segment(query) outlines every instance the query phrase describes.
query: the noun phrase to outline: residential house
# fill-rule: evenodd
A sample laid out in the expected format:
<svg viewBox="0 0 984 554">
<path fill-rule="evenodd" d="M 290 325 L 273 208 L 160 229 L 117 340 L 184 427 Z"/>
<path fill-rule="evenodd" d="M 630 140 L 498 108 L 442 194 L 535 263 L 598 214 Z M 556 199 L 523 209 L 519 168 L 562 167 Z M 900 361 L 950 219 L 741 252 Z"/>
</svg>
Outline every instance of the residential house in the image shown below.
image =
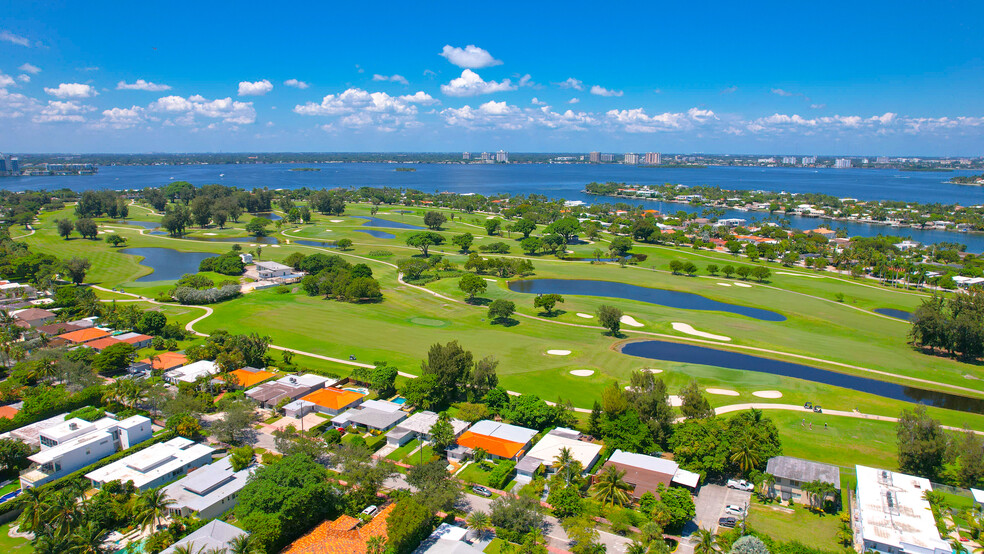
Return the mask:
<svg viewBox="0 0 984 554">
<path fill-rule="evenodd" d="M 377 433 L 385 433 L 407 418 L 408 414 L 402 411 L 402 405 L 392 402 L 376 400 L 365 400 L 358 407 L 346 411 L 334 417 L 331 421 L 334 425 L 342 427 L 352 426 Z"/>
<path fill-rule="evenodd" d="M 456 447 L 448 451 L 449 459 L 462 460 L 478 448 L 482 448 L 490 458 L 496 458 L 518 460 L 528 447 L 533 437 L 537 434 L 537 430 L 488 420 L 482 420 L 474 424 L 458 438 Z"/>
<path fill-rule="evenodd" d="M 40 448 L 40 433 L 46 429 L 60 425 L 65 422 L 68 413 L 63 413 L 43 420 L 32 423 L 2 434 L 0 434 L 0 439 L 15 439 L 35 448 Z"/>
<path fill-rule="evenodd" d="M 112 338 L 118 339 L 117 340 L 131 344 L 136 349 L 145 348 L 151 346 L 153 338 L 152 336 L 134 332 L 129 332 L 116 335 Z"/>
<path fill-rule="evenodd" d="M 616 450 L 604 465 L 602 469 L 612 466 L 625 473 L 623 480 L 631 485 L 633 489 L 630 494 L 637 499 L 647 492 L 656 492 L 660 485 L 667 487 L 677 484 L 692 490 L 696 489 L 699 483 L 700 475 L 683 469 L 674 461 L 662 458 Z"/>
<path fill-rule="evenodd" d="M 580 463 L 582 468 L 582 473 L 588 472 L 598 460 L 603 445 L 595 444 L 583 439 L 582 434 L 575 430 L 559 427 L 552 430 L 541 438 L 526 454 L 517 464 L 517 481 L 528 482 L 533 479 L 534 474 L 541 465 L 546 466 L 550 470 L 554 461 L 565 448 L 569 450 L 574 460 Z"/>
<path fill-rule="evenodd" d="M 150 438 L 152 434 L 151 421 L 143 416 L 134 416 L 121 421 L 106 417 L 91 423 L 76 417 L 41 430 L 38 435 L 41 450 L 28 458 L 33 462 L 31 468 L 20 476 L 22 489 L 38 486 L 77 471 L 120 450 L 127 449 Z"/>
<path fill-rule="evenodd" d="M 239 492 L 243 488 L 257 466 L 252 465 L 237 472 L 233 470 L 230 455 L 215 462 L 196 469 L 183 478 L 165 487 L 164 493 L 175 502 L 168 507 L 171 515 L 189 516 L 193 514 L 204 521 L 219 516 L 235 506 Z"/>
<path fill-rule="evenodd" d="M 188 547 L 187 552 L 205 552 L 230 550 L 233 540 L 240 536 L 248 533 L 237 527 L 220 520 L 212 520 L 197 530 L 163 550 L 161 554 L 175 554 L 181 547 Z"/>
<path fill-rule="evenodd" d="M 84 346 L 92 349 L 96 351 L 96 352 L 100 352 L 106 348 L 114 344 L 120 343 L 122 341 L 110 336 L 106 337 L 87 342 Z"/>
<path fill-rule="evenodd" d="M 7 405 L 3 406 L 0 406 L 0 418 L 13 419 L 15 415 L 19 412 L 19 409 L 11 405 Z"/>
<path fill-rule="evenodd" d="M 317 390 L 285 406 L 285 414 L 294 417 L 301 417 L 306 414 L 315 411 L 333 416 L 337 416 L 344 411 L 357 406 L 363 402 L 365 395 L 359 392 L 332 387 L 326 387 Z"/>
<path fill-rule="evenodd" d="M 201 360 L 164 372 L 163 380 L 176 385 L 180 382 L 193 383 L 202 377 L 209 377 L 218 373 L 220 371 L 213 361 Z"/>
<path fill-rule="evenodd" d="M 924 498 L 925 493 L 932 490 L 932 485 L 927 479 L 858 465 L 856 469 L 857 480 L 856 505 L 853 521 L 856 543 L 860 543 L 864 552 L 875 552 L 889 554 L 949 554 L 953 551 L 949 543 L 940 535 L 929 502 Z"/>
<path fill-rule="evenodd" d="M 250 388 L 260 383 L 276 376 L 276 374 L 260 369 L 247 366 L 229 373 L 235 377 L 234 386 L 246 389 Z"/>
<path fill-rule="evenodd" d="M 79 345 L 109 336 L 109 332 L 95 327 L 91 327 L 58 335 L 58 338 L 63 340 L 72 345 Z"/>
<path fill-rule="evenodd" d="M 29 308 L 21 310 L 15 311 L 11 313 L 18 325 L 25 327 L 34 328 L 40 327 L 53 321 L 57 317 L 55 313 L 47 310 L 36 308 Z"/>
<path fill-rule="evenodd" d="M 454 526 L 447 523 L 442 523 L 415 549 L 414 554 L 481 554 L 483 550 L 465 541 L 469 531 L 463 527 Z"/>
<path fill-rule="evenodd" d="M 836 466 L 788 456 L 776 456 L 768 460 L 766 472 L 776 478 L 773 488 L 783 501 L 798 502 L 809 505 L 809 501 L 803 494 L 803 485 L 816 481 L 828 483 L 838 490 L 840 489 L 840 469 Z"/>
<path fill-rule="evenodd" d="M 275 381 L 267 381 L 246 391 L 246 395 L 259 403 L 261 407 L 273 409 L 283 398 L 288 398 L 292 401 L 327 386 L 333 385 L 337 380 L 312 374 L 289 375 Z"/>
<path fill-rule="evenodd" d="M 154 370 L 167 371 L 172 370 L 180 367 L 186 364 L 188 360 L 186 356 L 182 354 L 174 352 L 161 352 L 153 357 L 140 360 L 141 363 L 149 364 Z"/>
<path fill-rule="evenodd" d="M 36 331 L 50 336 L 55 335 L 59 335 L 83 329 L 84 327 L 74 324 L 59 322 L 55 322 L 53 323 L 49 323 L 36 328 Z"/>
<path fill-rule="evenodd" d="M 295 274 L 292 267 L 280 263 L 269 261 L 257 261 L 255 264 L 256 272 L 260 280 L 282 280 L 298 278 L 303 275 Z"/>
<path fill-rule="evenodd" d="M 430 411 L 423 411 L 414 414 L 400 423 L 386 434 L 387 440 L 387 445 L 399 447 L 416 438 L 426 441 L 432 440 L 430 430 L 437 421 L 439 417 L 437 413 Z M 466 422 L 451 417 L 450 422 L 454 431 L 456 440 L 470 425 Z"/>
<path fill-rule="evenodd" d="M 93 488 L 100 488 L 107 482 L 117 480 L 122 483 L 133 482 L 134 486 L 141 491 L 161 486 L 194 469 L 210 463 L 215 449 L 183 437 L 177 437 L 165 442 L 154 444 L 142 450 L 93 471 L 84 476 L 91 481 Z"/>
<path fill-rule="evenodd" d="M 283 554 L 367 554 L 367 543 L 371 537 L 380 536 L 385 540 L 387 536 L 387 520 L 396 504 L 391 503 L 385 507 L 370 521 L 362 525 L 360 519 L 347 515 L 343 515 L 332 521 L 325 521 L 306 535 L 295 541 L 281 552 Z"/>
</svg>

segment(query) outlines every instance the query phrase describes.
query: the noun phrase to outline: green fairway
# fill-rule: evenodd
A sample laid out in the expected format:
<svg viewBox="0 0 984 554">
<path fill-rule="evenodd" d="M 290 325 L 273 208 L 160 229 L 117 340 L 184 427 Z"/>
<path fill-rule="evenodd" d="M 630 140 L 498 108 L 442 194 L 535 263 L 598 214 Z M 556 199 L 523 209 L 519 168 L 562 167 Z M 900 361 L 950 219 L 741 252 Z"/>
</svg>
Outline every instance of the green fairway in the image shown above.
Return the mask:
<svg viewBox="0 0 984 554">
<path fill-rule="evenodd" d="M 395 239 L 381 239 L 362 233 L 369 206 L 348 205 L 344 216 L 316 216 L 311 224 L 270 228 L 280 244 L 260 246 L 261 259 L 283 261 L 291 252 L 340 254 L 353 263 L 366 263 L 380 282 L 385 299 L 377 304 L 350 304 L 310 297 L 299 291 L 281 295 L 271 288 L 212 306 L 214 314 L 194 325 L 199 332 L 259 333 L 270 336 L 274 344 L 342 360 L 354 355 L 359 362 L 389 361 L 406 373 L 417 374 L 430 344 L 456 340 L 479 357 L 493 354 L 499 361 L 499 381 L 510 390 L 533 393 L 549 400 L 566 398 L 587 409 L 610 381 L 626 382 L 631 371 L 658 367 L 672 394 L 694 377 L 704 386 L 735 390 L 739 396 L 708 395 L 712 405 L 775 401 L 783 404 L 822 403 L 825 408 L 894 416 L 910 404 L 803 380 L 753 372 L 630 357 L 616 351 L 620 341 L 602 333 L 595 320 L 578 317 L 578 313 L 593 315 L 601 304 L 615 305 L 644 325 L 638 328 L 623 326 L 623 340 L 649 337 L 682 341 L 704 340 L 673 330 L 671 322 L 687 323 L 697 330 L 733 339 L 711 345 L 728 350 L 740 345 L 764 350 L 746 352 L 869 377 L 961 394 L 984 396 L 975 379 L 984 378 L 984 368 L 920 353 L 907 344 L 908 323 L 872 313 L 873 308 L 915 309 L 923 296 L 837 275 L 823 275 L 768 263 L 774 274 L 766 284 L 750 281 L 743 288 L 722 277 L 673 275 L 667 270 L 670 260 L 691 260 L 699 266 L 748 263 L 722 253 L 637 244 L 632 249 L 650 256 L 639 266 L 568 261 L 545 255 L 532 256 L 536 278 L 588 279 L 610 281 L 699 294 L 716 301 L 777 311 L 788 317 L 782 322 L 763 321 L 725 312 L 675 309 L 636 301 L 571 295 L 550 318 L 533 309 L 533 295 L 509 291 L 506 279 L 486 275 L 487 290 L 478 296 L 485 300 L 506 299 L 516 302 L 518 325 L 490 325 L 484 306 L 467 304 L 456 277 L 428 283 L 425 290 L 398 282 L 395 263 L 420 252 L 403 242 L 415 230 L 385 229 Z M 69 216 L 71 208 L 42 215 L 35 234 L 25 239 L 35 250 L 61 255 L 87 256 L 94 264 L 87 281 L 151 297 L 173 286 L 173 282 L 133 282 L 151 271 L 134 256 L 122 254 L 100 240 L 62 240 L 55 232 L 54 219 Z M 127 247 L 165 247 L 185 251 L 222 253 L 232 244 L 149 235 L 139 226 L 103 221 L 105 229 L 128 237 Z M 475 246 L 498 240 L 510 245 L 510 256 L 526 256 L 517 245 L 519 236 L 487 237 L 482 226 L 486 215 L 456 213 L 441 232 L 446 238 L 467 231 L 476 236 Z M 930 412 L 946 424 L 984 430 L 984 416 L 932 408 Z M 192 238 L 244 237 L 246 216 L 222 229 L 191 229 Z M 405 215 L 385 206 L 375 217 L 422 226 L 425 209 L 410 207 Z M 295 364 L 345 376 L 351 367 L 299 355 Z M 170 305 L 162 309 L 182 325 L 204 314 L 202 309 Z M 593 243 L 569 246 L 575 256 L 590 258 L 596 248 L 606 249 L 610 234 Z M 467 257 L 448 246 L 430 248 L 461 266 Z M 869 445 L 853 454 L 860 460 L 878 458 L 887 449 Z M 354 246 L 346 252 L 320 246 L 321 242 L 350 238 Z M 764 400 L 750 393 L 765 390 L 782 391 L 782 399 Z M 791 439 L 791 446 L 809 453 L 810 441 Z M 570 374 L 579 369 L 595 372 L 586 378 Z M 548 355 L 547 350 L 571 350 L 567 356 Z M 99 292 L 101 297 L 123 300 L 123 295 Z M 319 246 L 299 245 L 296 240 L 315 240 Z M 818 358 L 813 361 L 801 361 L 786 354 Z M 908 381 L 901 376 L 923 379 L 928 383 Z M 881 371 L 888 375 L 871 374 L 859 368 Z M 258 249 L 243 242 L 244 252 Z"/>
</svg>

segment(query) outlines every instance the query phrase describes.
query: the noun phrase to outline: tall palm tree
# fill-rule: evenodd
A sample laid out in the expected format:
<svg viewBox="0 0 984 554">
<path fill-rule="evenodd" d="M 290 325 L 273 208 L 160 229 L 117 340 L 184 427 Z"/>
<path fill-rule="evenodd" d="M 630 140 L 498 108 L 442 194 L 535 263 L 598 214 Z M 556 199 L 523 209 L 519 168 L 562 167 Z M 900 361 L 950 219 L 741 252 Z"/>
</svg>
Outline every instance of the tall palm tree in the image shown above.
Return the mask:
<svg viewBox="0 0 984 554">
<path fill-rule="evenodd" d="M 730 456 L 730 461 L 738 465 L 741 471 L 746 474 L 756 467 L 760 462 L 760 457 L 753 444 L 748 440 L 742 442 Z"/>
<path fill-rule="evenodd" d="M 174 554 L 203 554 L 204 550 L 204 546 L 196 548 L 193 543 L 186 543 L 175 547 L 173 551 Z"/>
<path fill-rule="evenodd" d="M 690 536 L 693 545 L 695 554 L 712 554 L 719 551 L 715 535 L 709 529 L 700 528 Z"/>
<path fill-rule="evenodd" d="M 50 507 L 49 499 L 48 495 L 43 494 L 37 487 L 32 487 L 24 490 L 20 496 L 18 503 L 23 509 L 20 519 L 20 529 L 24 531 L 33 532 L 39 531 L 43 528 L 47 521 L 46 515 Z"/>
<path fill-rule="evenodd" d="M 571 450 L 569 447 L 563 447 L 555 458 L 551 466 L 556 469 L 558 474 L 563 475 L 567 467 L 575 460 Z"/>
<path fill-rule="evenodd" d="M 383 554 L 386 546 L 386 539 L 381 535 L 375 535 L 370 537 L 366 544 L 366 548 L 367 554 Z"/>
<path fill-rule="evenodd" d="M 762 481 L 763 496 L 770 498 L 772 497 L 774 491 L 774 487 L 776 480 L 774 475 L 768 473 L 764 473 Z"/>
<path fill-rule="evenodd" d="M 491 528 L 489 515 L 485 512 L 477 510 L 470 514 L 466 520 L 467 527 L 476 532 L 476 533 L 480 539 L 484 537 L 487 531 Z"/>
<path fill-rule="evenodd" d="M 69 491 L 62 491 L 54 496 L 54 498 L 46 516 L 50 523 L 58 532 L 61 536 L 68 536 L 81 516 L 76 497 Z"/>
<path fill-rule="evenodd" d="M 173 504 L 174 500 L 168 497 L 163 489 L 159 488 L 145 491 L 136 497 L 135 506 L 135 522 L 142 528 L 147 528 L 156 529 L 159 520 L 166 516 L 169 506 Z"/>
<path fill-rule="evenodd" d="M 609 466 L 596 477 L 595 483 L 592 487 L 593 491 L 593 496 L 604 504 L 611 506 L 617 505 L 621 506 L 628 503 L 629 497 L 627 492 L 631 486 L 622 479 L 626 472 L 618 469 L 614 466 Z"/>
<path fill-rule="evenodd" d="M 73 554 L 103 554 L 105 550 L 102 545 L 107 532 L 94 522 L 90 521 L 84 526 L 80 526 L 73 531 L 70 539 L 71 545 L 69 551 Z"/>
<path fill-rule="evenodd" d="M 244 533 L 233 538 L 228 544 L 228 548 L 229 554 L 261 554 L 263 550 L 258 540 L 248 534 Z"/>
</svg>

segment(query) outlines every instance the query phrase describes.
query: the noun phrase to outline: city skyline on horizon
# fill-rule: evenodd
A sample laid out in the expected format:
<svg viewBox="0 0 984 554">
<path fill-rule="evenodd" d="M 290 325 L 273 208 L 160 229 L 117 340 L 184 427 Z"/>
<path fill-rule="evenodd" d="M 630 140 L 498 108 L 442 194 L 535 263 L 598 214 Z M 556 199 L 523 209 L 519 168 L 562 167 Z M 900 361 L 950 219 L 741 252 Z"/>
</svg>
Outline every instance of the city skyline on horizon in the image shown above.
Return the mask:
<svg viewBox="0 0 984 554">
<path fill-rule="evenodd" d="M 984 6 L 966 1 L 952 5 L 966 16 L 954 22 L 948 12 L 907 10 L 883 1 L 852 7 L 852 17 L 831 25 L 808 7 L 765 2 L 751 15 L 729 4 L 709 2 L 701 7 L 660 6 L 657 19 L 626 17 L 649 6 L 640 3 L 586 17 L 591 3 L 564 4 L 568 9 L 503 3 L 476 16 L 444 3 L 425 13 L 392 3 L 368 20 L 357 6 L 298 5 L 279 11 L 267 10 L 260 22 L 247 2 L 239 13 L 206 6 L 193 18 L 107 1 L 80 10 L 58 5 L 27 5 L 4 0 L 0 5 L 6 15 L 0 35 L 0 151 L 25 153 L 414 152 L 508 151 L 533 153 L 614 152 L 672 152 L 713 155 L 795 154 L 801 156 L 980 157 L 984 151 L 984 112 L 975 93 L 984 82 L 983 39 L 967 23 L 984 17 Z M 326 33 L 319 20 L 337 23 Z"/>
</svg>

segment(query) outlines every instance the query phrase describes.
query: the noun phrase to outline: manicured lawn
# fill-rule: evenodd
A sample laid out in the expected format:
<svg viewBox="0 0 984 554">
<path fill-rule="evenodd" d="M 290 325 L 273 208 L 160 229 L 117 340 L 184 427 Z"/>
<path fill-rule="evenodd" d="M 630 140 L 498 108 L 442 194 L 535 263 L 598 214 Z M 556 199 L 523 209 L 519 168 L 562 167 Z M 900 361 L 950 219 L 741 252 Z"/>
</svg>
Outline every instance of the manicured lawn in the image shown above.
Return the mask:
<svg viewBox="0 0 984 554">
<path fill-rule="evenodd" d="M 502 550 L 505 545 L 510 544 L 505 541 L 499 538 L 493 538 L 483 552 L 487 554 L 499 554 Z"/>
<path fill-rule="evenodd" d="M 395 461 L 400 461 L 421 444 L 421 441 L 414 439 L 398 448 L 385 457 L 390 460 Z"/>
<path fill-rule="evenodd" d="M 488 486 L 488 478 L 492 471 L 487 471 L 481 468 L 479 464 L 475 463 L 471 463 L 455 476 L 467 483 L 473 483 Z"/>
<path fill-rule="evenodd" d="M 432 445 L 427 444 L 419 451 L 405 457 L 402 461 L 407 464 L 415 466 L 420 464 L 424 464 L 434 460 L 439 459 L 435 453 Z"/>
<path fill-rule="evenodd" d="M 779 430 L 783 448 L 783 454 L 840 466 L 852 469 L 858 464 L 895 470 L 897 466 L 896 427 L 894 423 L 817 414 L 803 410 L 803 412 L 787 411 L 769 411 L 764 414 L 773 420 Z M 812 431 L 808 426 L 812 422 Z"/>
<path fill-rule="evenodd" d="M 31 544 L 28 540 L 20 538 L 9 537 L 9 533 L 11 523 L 0 525 L 0 551 L 6 553 L 11 552 L 27 554 L 34 551 Z"/>
<path fill-rule="evenodd" d="M 838 550 L 836 536 L 840 529 L 840 516 L 827 514 L 817 515 L 799 506 L 789 509 L 783 506 L 773 505 L 765 505 L 753 502 L 750 507 L 750 512 L 747 520 L 749 527 L 782 541 L 795 541 L 817 548 L 829 550 Z"/>
</svg>

